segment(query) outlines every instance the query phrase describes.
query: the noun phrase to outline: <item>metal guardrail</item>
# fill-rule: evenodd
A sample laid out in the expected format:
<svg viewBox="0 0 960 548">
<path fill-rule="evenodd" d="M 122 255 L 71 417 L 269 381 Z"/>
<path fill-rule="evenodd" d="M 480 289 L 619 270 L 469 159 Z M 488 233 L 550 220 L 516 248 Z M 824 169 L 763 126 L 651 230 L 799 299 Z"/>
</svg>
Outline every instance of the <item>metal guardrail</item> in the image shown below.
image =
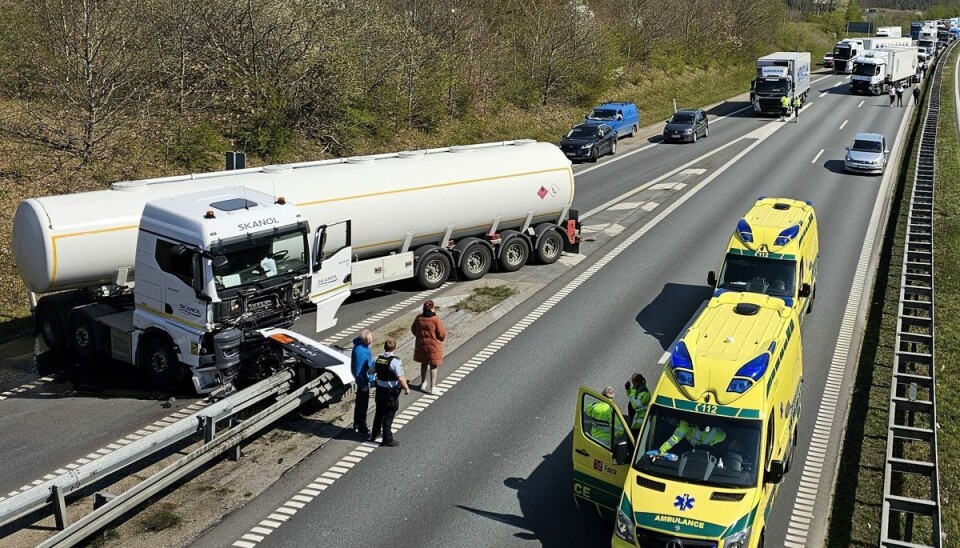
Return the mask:
<svg viewBox="0 0 960 548">
<path fill-rule="evenodd" d="M 941 55 L 930 79 L 928 105 L 922 127 L 907 221 L 890 398 L 880 538 L 881 547 L 938 547 L 942 546 L 941 515 L 938 469 L 936 391 L 933 237 L 933 212 L 936 142 L 940 109 L 940 91 L 943 66 L 950 50 Z M 930 531 L 929 538 L 915 539 L 917 517 L 924 521 L 922 529 Z"/>
<path fill-rule="evenodd" d="M 60 533 L 45 542 L 44 546 L 72 546 L 159 491 L 168 487 L 200 466 L 232 448 L 237 449 L 240 443 L 306 402 L 315 398 L 321 403 L 327 403 L 338 395 L 342 382 L 332 372 L 301 367 L 282 371 L 199 411 L 102 457 L 0 502 L 0 527 L 45 509 L 54 513 Z M 110 475 L 136 463 L 158 456 L 163 450 L 199 434 L 204 443 L 173 464 L 102 505 L 73 525 L 69 524 L 66 511 L 67 498 L 103 480 Z M 253 417 L 242 421 L 237 420 L 237 414 L 272 398 L 279 399 Z M 314 371 L 312 381 L 305 378 L 309 371 Z M 218 423 L 228 426 L 218 431 Z"/>
</svg>

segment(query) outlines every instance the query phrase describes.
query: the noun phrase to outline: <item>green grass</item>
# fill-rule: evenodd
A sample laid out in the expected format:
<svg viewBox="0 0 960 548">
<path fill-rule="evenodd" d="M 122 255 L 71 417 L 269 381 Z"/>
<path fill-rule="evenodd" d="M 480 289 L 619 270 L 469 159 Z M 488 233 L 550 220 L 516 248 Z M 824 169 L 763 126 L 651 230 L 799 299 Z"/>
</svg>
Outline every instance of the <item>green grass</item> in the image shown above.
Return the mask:
<svg viewBox="0 0 960 548">
<path fill-rule="evenodd" d="M 156 509 L 145 516 L 141 521 L 141 525 L 145 531 L 152 532 L 157 532 L 177 526 L 182 522 L 182 518 L 172 510 L 176 509 L 176 505 L 169 503 L 163 503 Z"/>
<path fill-rule="evenodd" d="M 875 547 L 879 541 L 890 390 L 906 223 L 919 135 L 917 126 L 909 135 L 908 155 L 901 165 L 901 176 L 892 202 L 890 223 L 887 227 L 859 362 L 833 503 L 827 546 L 839 548 L 850 546 Z M 960 394 L 955 379 L 960 369 L 960 307 L 955 303 L 960 295 L 960 267 L 960 191 L 955 187 L 960 178 L 955 111 L 953 103 L 953 66 L 948 62 L 941 87 L 941 115 L 938 136 L 938 177 L 935 196 L 934 242 L 936 302 L 936 343 L 938 424 L 943 529 L 951 539 L 960 519 L 949 503 L 960 486 L 956 462 L 942 458 L 960 448 L 960 427 L 957 423 Z M 914 530 L 914 541 L 927 542 L 932 541 L 930 523 L 918 518 Z M 921 497 L 930 495 L 923 491 L 923 481 L 897 484 L 900 494 Z"/>
<path fill-rule="evenodd" d="M 497 286 L 487 286 L 474 288 L 471 295 L 460 301 L 456 306 L 456 308 L 473 312 L 485 312 L 516 293 L 514 288 L 504 285 Z"/>
</svg>

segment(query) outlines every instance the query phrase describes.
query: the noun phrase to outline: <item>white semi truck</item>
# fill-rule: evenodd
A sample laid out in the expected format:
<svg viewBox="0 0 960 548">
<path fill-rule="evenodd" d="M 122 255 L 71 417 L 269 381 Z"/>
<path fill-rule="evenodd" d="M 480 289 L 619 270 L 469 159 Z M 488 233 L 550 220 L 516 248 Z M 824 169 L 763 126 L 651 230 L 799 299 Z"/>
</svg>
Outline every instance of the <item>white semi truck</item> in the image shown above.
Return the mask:
<svg viewBox="0 0 960 548">
<path fill-rule="evenodd" d="M 902 28 L 899 26 L 883 26 L 877 28 L 875 33 L 876 37 L 889 37 L 898 38 L 902 37 Z"/>
<path fill-rule="evenodd" d="M 862 39 L 845 39 L 836 43 L 834 48 L 833 63 L 834 73 L 839 74 L 850 74 L 853 68 L 853 64 L 856 58 L 860 56 L 865 48 Z"/>
<path fill-rule="evenodd" d="M 779 114 L 781 106 L 781 97 L 786 96 L 791 98 L 800 97 L 801 101 L 805 103 L 810 87 L 810 78 L 811 56 L 810 52 L 777 52 L 757 59 L 757 75 L 751 85 L 751 94 L 750 99 L 756 114 Z"/>
<path fill-rule="evenodd" d="M 353 290 L 414 277 L 423 287 L 438 288 L 456 271 L 460 278 L 477 279 L 495 264 L 502 270 L 519 270 L 531 257 L 545 264 L 555 262 L 564 250 L 576 253 L 580 241 L 577 213 L 571 209 L 575 186 L 570 163 L 555 145 L 524 140 L 115 183 L 107 190 L 24 200 L 15 213 L 13 247 L 18 270 L 33 298 L 40 293 L 34 314 L 38 331 L 50 349 L 72 350 L 87 361 L 103 354 L 145 368 L 149 379 L 158 386 L 170 386 L 188 369 L 197 393 L 208 393 L 232 382 L 238 375 L 282 366 L 285 360 L 324 355 L 329 350 L 307 338 L 287 330 L 310 302 L 317 306 L 316 330 L 334 326 L 336 310 Z"/>
<path fill-rule="evenodd" d="M 855 63 L 850 85 L 851 93 L 868 93 L 874 95 L 886 93 L 889 87 L 901 84 L 909 87 L 917 69 L 917 49 L 912 47 L 904 47 L 873 50 L 867 50 Z"/>
</svg>

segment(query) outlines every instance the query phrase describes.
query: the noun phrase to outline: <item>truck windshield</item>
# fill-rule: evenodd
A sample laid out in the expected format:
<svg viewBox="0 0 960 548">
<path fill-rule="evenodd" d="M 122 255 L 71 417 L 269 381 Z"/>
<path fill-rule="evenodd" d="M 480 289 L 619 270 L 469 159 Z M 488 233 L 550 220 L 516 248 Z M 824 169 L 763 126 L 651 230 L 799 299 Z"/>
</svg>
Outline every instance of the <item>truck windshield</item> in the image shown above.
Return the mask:
<svg viewBox="0 0 960 548">
<path fill-rule="evenodd" d="M 867 76 L 871 76 L 878 75 L 880 71 L 880 66 L 870 63 L 854 63 L 853 73 L 854 75 Z"/>
<path fill-rule="evenodd" d="M 934 41 L 932 40 L 919 40 L 918 43 L 918 47 L 922 47 L 928 49 L 933 48 L 934 46 Z"/>
<path fill-rule="evenodd" d="M 788 81 L 785 79 L 758 79 L 756 83 L 756 92 L 763 94 L 773 94 L 784 95 L 788 93 L 789 87 Z"/>
<path fill-rule="evenodd" d="M 738 419 L 679 410 L 652 404 L 649 411 L 636 454 L 634 468 L 645 473 L 667 479 L 718 487 L 743 488 L 757 486 L 758 473 L 763 464 L 759 461 L 762 425 L 758 420 Z"/>
<path fill-rule="evenodd" d="M 834 51 L 834 58 L 838 60 L 849 60 L 852 56 L 852 48 L 849 46 L 837 46 Z"/>
<path fill-rule="evenodd" d="M 226 262 L 223 266 L 215 267 L 213 272 L 217 289 L 223 289 L 260 282 L 279 275 L 305 272 L 307 268 L 306 234 L 302 230 L 295 229 L 282 232 L 267 231 L 247 237 L 243 237 L 224 243 L 214 250 L 215 254 L 225 258 Z"/>
<path fill-rule="evenodd" d="M 793 297 L 797 265 L 795 260 L 773 259 L 762 257 L 728 254 L 720 275 L 719 288 L 739 292 L 759 293 L 777 297 Z"/>
</svg>

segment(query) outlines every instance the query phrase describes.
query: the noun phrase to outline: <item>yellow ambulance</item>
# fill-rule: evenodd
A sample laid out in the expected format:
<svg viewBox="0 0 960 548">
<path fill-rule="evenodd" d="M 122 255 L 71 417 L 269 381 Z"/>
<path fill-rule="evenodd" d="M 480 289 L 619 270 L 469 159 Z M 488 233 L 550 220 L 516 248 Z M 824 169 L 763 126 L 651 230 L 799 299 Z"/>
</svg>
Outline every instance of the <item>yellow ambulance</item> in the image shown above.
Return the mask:
<svg viewBox="0 0 960 548">
<path fill-rule="evenodd" d="M 802 355 L 799 321 L 794 310 L 777 297 L 730 291 L 712 299 L 671 351 L 670 358 L 655 389 L 639 438 L 635 441 L 614 402 L 589 388 L 580 387 L 573 436 L 574 493 L 577 503 L 616 517 L 612 546 L 715 546 L 725 548 L 755 548 L 763 546 L 764 529 L 782 478 L 791 465 L 797 438 L 802 378 Z M 611 408 L 610 421 L 597 420 L 606 416 L 604 405 Z"/>
<path fill-rule="evenodd" d="M 715 289 L 715 295 L 728 291 L 760 293 L 780 298 L 797 311 L 800 322 L 811 309 L 815 297 L 819 251 L 818 225 L 811 201 L 761 197 L 739 222 L 731 238 L 719 277 L 711 270 L 706 281 Z"/>
</svg>

